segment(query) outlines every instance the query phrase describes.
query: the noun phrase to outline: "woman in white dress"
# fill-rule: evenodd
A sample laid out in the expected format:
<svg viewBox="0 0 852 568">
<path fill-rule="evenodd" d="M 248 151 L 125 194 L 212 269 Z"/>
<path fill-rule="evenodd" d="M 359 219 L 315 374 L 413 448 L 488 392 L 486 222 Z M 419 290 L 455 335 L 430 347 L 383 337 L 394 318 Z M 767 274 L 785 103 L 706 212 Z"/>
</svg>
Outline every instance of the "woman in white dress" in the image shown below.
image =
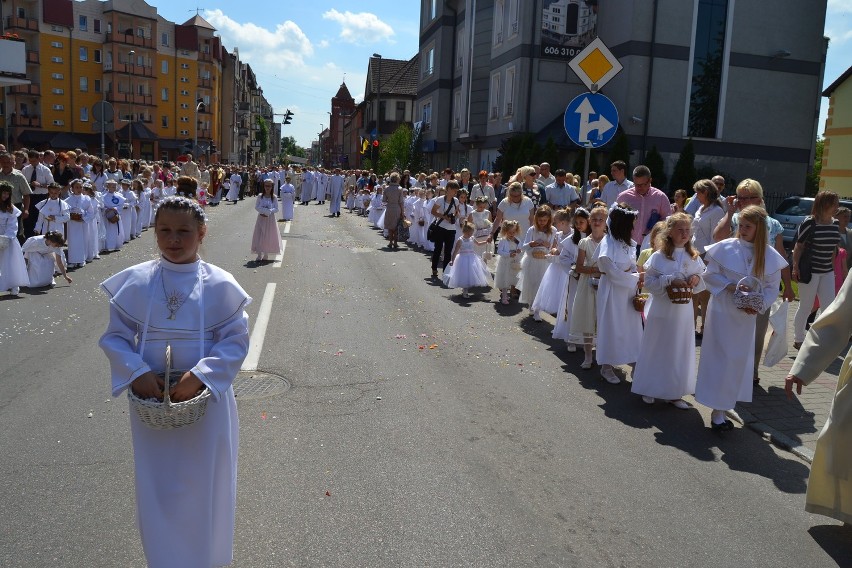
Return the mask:
<svg viewBox="0 0 852 568">
<path fill-rule="evenodd" d="M 681 398 L 695 392 L 696 370 L 694 332 L 694 323 L 691 303 L 674 303 L 669 299 L 666 288 L 670 286 L 692 289 L 693 293 L 704 289 L 702 277 L 704 265 L 690 241 L 692 232 L 690 217 L 684 213 L 676 213 L 665 219 L 665 227 L 658 236 L 660 249 L 652 254 L 645 266 L 644 286 L 652 295 L 653 299 L 646 308 L 645 327 L 640 353 L 633 374 L 632 392 L 642 395 L 643 401 L 651 405 L 658 399 L 666 400 L 678 408 L 687 409 L 692 407 Z"/>
<path fill-rule="evenodd" d="M 569 338 L 571 342 L 583 345 L 585 358 L 581 365 L 582 369 L 590 369 L 594 362 L 594 343 L 597 333 L 596 299 L 601 275 L 597 263 L 599 247 L 606 235 L 606 226 L 608 211 L 604 206 L 592 208 L 589 218 L 590 234 L 578 243 L 578 253 L 575 270 L 580 274 L 577 284 L 577 290 L 572 307 Z"/>
<path fill-rule="evenodd" d="M 737 236 L 723 240 L 708 247 L 705 262 L 707 266 L 704 279 L 711 296 L 702 344 L 695 396 L 697 401 L 711 408 L 711 429 L 718 431 L 731 430 L 734 424 L 726 418 L 726 411 L 734 408 L 738 401 L 751 402 L 753 387 L 754 340 L 756 331 L 756 315 L 770 307 L 778 295 L 782 269 L 787 266 L 787 262 L 768 242 L 768 233 L 765 229 L 767 215 L 763 207 L 749 206 L 739 212 Z M 762 295 L 762 305 L 757 308 L 737 307 L 734 298 L 739 289 Z M 743 280 L 753 276 L 759 284 L 749 285 Z"/>
<path fill-rule="evenodd" d="M 574 213 L 571 232 L 560 244 L 560 253 L 557 261 L 567 268 L 568 274 L 560 294 L 560 302 L 556 314 L 556 321 L 552 334 L 553 339 L 561 339 L 565 341 L 569 352 L 576 352 L 576 345 L 570 339 L 570 329 L 574 302 L 578 288 L 580 273 L 573 269 L 577 262 L 580 241 L 589 234 L 589 213 L 585 208 L 579 207 Z"/>
<path fill-rule="evenodd" d="M 268 179 L 263 182 L 262 194 L 257 197 L 255 208 L 258 213 L 253 233 L 251 249 L 252 253 L 257 255 L 256 262 L 266 261 L 269 254 L 277 255 L 281 253 L 281 237 L 276 220 L 276 214 L 278 210 L 278 203 L 274 191 L 274 185 L 272 179 Z"/>
<path fill-rule="evenodd" d="M 55 286 L 54 276 L 57 271 L 62 274 L 66 281 L 70 284 L 72 280 L 67 274 L 62 256 L 62 248 L 65 244 L 64 236 L 60 232 L 52 231 L 45 234 L 29 238 L 22 247 L 22 251 L 27 263 L 27 269 L 29 281 L 29 287 L 34 288 L 50 286 Z"/>
<path fill-rule="evenodd" d="M 0 184 L 0 291 L 10 291 L 12 295 L 18 296 L 21 286 L 29 286 L 29 280 L 25 260 L 17 236 L 19 219 L 22 212 L 12 204 L 12 186 L 3 180 Z"/>
<path fill-rule="evenodd" d="M 79 268 L 86 264 L 89 246 L 89 224 L 96 216 L 96 208 L 93 204 L 91 198 L 83 194 L 83 182 L 79 178 L 71 182 L 70 186 L 71 194 L 65 201 L 69 209 L 69 220 L 66 226 L 68 246 L 67 250 L 68 268 Z"/>
<path fill-rule="evenodd" d="M 161 257 L 123 270 L 100 285 L 110 298 L 110 324 L 98 343 L 110 362 L 112 394 L 115 398 L 129 388 L 141 399 L 161 399 L 166 387 L 173 401 L 180 402 L 194 398 L 199 389 L 208 388 L 211 394 L 204 416 L 193 424 L 168 430 L 156 430 L 147 426 L 134 412 L 129 412 L 134 454 L 137 519 L 148 566 L 206 568 L 231 564 L 235 516 L 239 422 L 232 384 L 248 351 L 248 317 L 244 308 L 251 300 L 232 275 L 199 259 L 197 252 L 207 230 L 203 209 L 188 198 L 171 197 L 163 201 L 155 219 L 155 230 Z M 164 371 L 166 346 L 171 345 L 172 369 L 188 369 L 167 388 L 157 373 Z"/>
<path fill-rule="evenodd" d="M 636 363 L 638 359 L 643 333 L 641 314 L 633 308 L 632 299 L 641 283 L 641 278 L 636 265 L 636 242 L 630 238 L 638 212 L 626 204 L 615 203 L 611 209 L 608 221 L 609 231 L 598 250 L 598 269 L 601 273 L 596 302 L 597 326 L 597 360 L 601 367 L 600 375 L 609 383 L 618 384 L 621 380 L 613 371 L 614 366 Z"/>
<path fill-rule="evenodd" d="M 539 207 L 535 214 L 534 224 L 527 231 L 523 243 L 524 256 L 521 262 L 521 271 L 517 287 L 521 290 L 519 302 L 528 304 L 531 313 L 536 321 L 541 321 L 538 311 L 534 310 L 532 305 L 544 274 L 549 265 L 548 255 L 554 247 L 556 231 L 552 226 L 552 212 L 549 206 L 544 205 Z"/>
<path fill-rule="evenodd" d="M 296 192 L 296 188 L 292 185 L 290 176 L 285 177 L 285 183 L 281 188 L 282 219 L 284 222 L 293 220 L 294 210 L 294 204 Z"/>
</svg>

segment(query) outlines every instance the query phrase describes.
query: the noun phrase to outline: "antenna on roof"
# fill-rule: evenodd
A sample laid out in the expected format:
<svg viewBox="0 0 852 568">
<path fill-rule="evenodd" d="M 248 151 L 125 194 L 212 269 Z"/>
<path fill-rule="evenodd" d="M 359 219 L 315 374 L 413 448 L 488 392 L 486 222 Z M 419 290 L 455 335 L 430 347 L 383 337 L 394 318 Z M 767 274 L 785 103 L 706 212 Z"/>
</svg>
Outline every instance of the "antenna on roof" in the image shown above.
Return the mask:
<svg viewBox="0 0 852 568">
<path fill-rule="evenodd" d="M 198 8 L 188 10 L 189 12 L 196 11 L 196 14 L 197 16 L 200 15 L 200 10 L 206 8 L 196 7 Z"/>
</svg>

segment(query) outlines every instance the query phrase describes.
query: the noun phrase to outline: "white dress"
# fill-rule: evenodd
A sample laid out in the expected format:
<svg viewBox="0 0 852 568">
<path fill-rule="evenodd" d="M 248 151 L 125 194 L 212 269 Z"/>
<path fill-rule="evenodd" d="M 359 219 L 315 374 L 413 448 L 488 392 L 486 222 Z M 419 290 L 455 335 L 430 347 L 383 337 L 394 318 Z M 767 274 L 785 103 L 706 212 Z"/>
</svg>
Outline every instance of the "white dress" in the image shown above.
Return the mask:
<svg viewBox="0 0 852 568">
<path fill-rule="evenodd" d="M 293 219 L 294 211 L 295 187 L 289 183 L 285 183 L 281 188 L 282 219 L 285 221 L 289 221 Z"/>
<path fill-rule="evenodd" d="M 90 224 L 96 215 L 96 209 L 91 198 L 86 195 L 76 195 L 72 194 L 65 201 L 69 209 L 69 221 L 66 225 L 67 237 L 67 259 L 70 264 L 83 264 L 92 259 L 88 258 L 89 246 Z M 82 219 L 78 221 L 70 219 L 71 213 L 81 215 Z"/>
<path fill-rule="evenodd" d="M 686 304 L 675 304 L 670 301 L 665 289 L 676 277 L 686 280 L 693 275 L 702 276 L 705 266 L 699 257 L 692 259 L 682 247 L 674 251 L 672 261 L 660 251 L 653 253 L 645 265 L 645 287 L 654 299 L 646 306 L 645 327 L 639 356 L 632 377 L 632 392 L 642 395 L 665 400 L 676 400 L 695 392 L 696 374 L 695 332 L 692 301 Z M 703 291 L 705 287 L 703 280 L 693 288 L 694 294 Z"/>
<path fill-rule="evenodd" d="M 594 338 L 597 333 L 597 294 L 598 288 L 592 285 L 592 277 L 588 274 L 582 273 L 576 285 L 577 290 L 572 305 L 569 326 L 569 341 L 581 344 Z M 598 268 L 598 252 L 603 239 L 599 242 L 595 242 L 593 237 L 589 236 L 582 239 L 578 246 L 578 258 L 580 249 L 585 253 L 583 268 Z"/>
<path fill-rule="evenodd" d="M 551 314 L 556 314 L 559 308 L 561 297 L 568 279 L 571 265 L 560 261 L 563 240 L 561 232 L 557 232 L 556 239 L 560 254 L 554 255 L 548 254 L 547 259 L 549 263 L 532 304 L 531 309 Z"/>
<path fill-rule="evenodd" d="M 172 344 L 173 369 L 190 369 L 213 393 L 204 416 L 194 424 L 171 430 L 153 430 L 141 422 L 134 411 L 129 412 L 134 452 L 137 517 L 148 567 L 208 568 L 232 563 L 238 444 L 238 415 L 232 384 L 248 351 L 248 317 L 243 308 L 252 300 L 229 273 L 202 261 L 178 266 L 162 259 L 135 265 L 106 280 L 101 286 L 110 298 L 110 323 L 99 343 L 110 362 L 113 397 L 119 396 L 140 374 L 164 371 L 166 344 Z M 171 296 L 185 298 L 171 321 L 166 301 L 166 288 Z"/>
<path fill-rule="evenodd" d="M 239 184 L 233 182 L 232 179 L 226 179 L 222 182 L 226 190 L 227 190 L 225 199 L 228 201 L 238 201 L 239 195 Z"/>
<path fill-rule="evenodd" d="M 125 237 L 121 217 L 128 214 L 124 208 L 125 200 L 124 196 L 118 193 L 106 192 L 103 197 L 104 208 L 102 218 L 104 225 L 105 232 L 104 245 L 105 250 L 113 251 L 120 249 L 125 241 Z M 116 212 L 119 216 L 119 221 L 115 223 L 108 221 L 108 216 L 112 215 L 111 211 Z"/>
<path fill-rule="evenodd" d="M 44 236 L 35 236 L 28 239 L 22 247 L 22 251 L 27 261 L 27 269 L 29 281 L 29 287 L 35 288 L 40 287 L 51 286 L 55 284 L 53 277 L 56 272 L 56 254 L 61 252 L 61 248 L 51 246 L 47 244 Z"/>
<path fill-rule="evenodd" d="M 555 234 L 554 229 L 549 233 L 540 232 L 533 226 L 527 230 L 523 245 L 524 254 L 521 264 L 522 268 L 517 286 L 521 291 L 519 302 L 531 305 L 534 300 L 543 277 L 550 263 L 546 256 L 552 247 Z M 530 247 L 529 244 L 535 241 L 546 242 L 548 246 L 538 247 Z"/>
<path fill-rule="evenodd" d="M 735 238 L 730 238 L 708 246 L 705 261 L 707 265 L 704 277 L 707 288 L 711 293 L 708 309 L 707 321 L 704 328 L 695 395 L 696 401 L 715 410 L 732 410 L 738 401 L 751 402 L 753 389 L 754 347 L 757 317 L 735 307 L 733 293 L 725 289 L 730 284 L 735 284 L 752 272 L 751 265 L 754 252 L 754 244 Z M 765 274 L 762 280 L 764 306 L 770 307 L 779 294 L 780 272 L 787 264 L 772 246 L 767 246 L 765 261 Z"/>
<path fill-rule="evenodd" d="M 379 228 L 383 228 L 383 225 L 380 224 L 381 218 L 384 212 L 384 204 L 382 201 L 382 194 L 376 193 L 372 196 L 368 212 L 368 222 Z"/>
<path fill-rule="evenodd" d="M 59 198 L 55 199 L 49 199 L 39 202 L 35 206 L 39 211 L 38 219 L 35 226 L 35 232 L 43 235 L 50 231 L 56 231 L 64 235 L 65 225 L 70 219 L 69 209 L 67 204 Z M 53 216 L 55 220 L 49 221 L 46 217 Z"/>
<path fill-rule="evenodd" d="M 553 339 L 570 340 L 570 328 L 572 316 L 572 310 L 578 287 L 579 281 L 571 275 L 571 268 L 576 262 L 579 250 L 578 244 L 573 242 L 573 233 L 560 242 L 560 253 L 556 262 L 562 265 L 567 270 L 567 276 L 558 295 L 559 299 L 559 304 L 555 313 L 556 320 L 552 334 Z"/>
<path fill-rule="evenodd" d="M 449 288 L 460 288 L 464 289 L 473 287 L 488 286 L 490 285 L 491 276 L 484 262 L 476 253 L 475 248 L 475 243 L 473 238 L 460 237 L 457 241 L 460 245 L 459 250 L 454 259 L 453 264 L 449 273 L 449 279 L 447 283 Z"/>
<path fill-rule="evenodd" d="M 22 212 L 12 205 L 12 212 L 0 211 L 0 239 L 7 241 L 5 246 L 0 251 L 0 291 L 6 291 L 16 287 L 24 287 L 29 286 L 29 279 L 25 260 L 17 238 L 18 220 Z"/>
<path fill-rule="evenodd" d="M 497 289 L 504 290 L 516 285 L 519 277 L 521 262 L 520 257 L 520 242 L 516 239 L 501 238 L 498 243 L 497 248 L 497 259 L 495 273 L 495 286 Z M 510 256 L 513 251 L 519 251 L 514 257 Z"/>
<path fill-rule="evenodd" d="M 125 201 L 121 210 L 121 221 L 124 243 L 136 238 L 135 227 L 137 216 L 137 211 L 136 209 L 138 200 L 134 191 L 127 189 L 123 194 Z"/>
<path fill-rule="evenodd" d="M 638 361 L 643 332 L 641 314 L 632 306 L 632 299 L 637 289 L 639 278 L 635 262 L 636 243 L 625 244 L 607 233 L 598 249 L 598 269 L 602 273 L 596 299 L 597 329 L 597 348 L 596 359 L 598 364 L 621 365 Z"/>
<path fill-rule="evenodd" d="M 481 240 L 485 240 L 490 236 L 492 228 L 492 223 L 490 219 L 490 211 L 486 209 L 480 212 L 475 210 L 471 212 L 472 221 L 475 227 L 474 237 Z M 492 243 L 487 243 L 480 245 L 476 245 L 476 251 L 479 256 L 484 258 L 485 253 L 490 249 Z"/>
</svg>

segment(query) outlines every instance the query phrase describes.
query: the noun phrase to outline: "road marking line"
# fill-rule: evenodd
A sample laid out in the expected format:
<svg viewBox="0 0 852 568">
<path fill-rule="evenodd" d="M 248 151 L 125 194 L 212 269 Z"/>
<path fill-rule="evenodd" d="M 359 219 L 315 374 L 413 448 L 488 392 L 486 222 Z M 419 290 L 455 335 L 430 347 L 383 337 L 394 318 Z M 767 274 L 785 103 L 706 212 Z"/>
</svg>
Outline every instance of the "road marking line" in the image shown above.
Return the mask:
<svg viewBox="0 0 852 568">
<path fill-rule="evenodd" d="M 266 287 L 258 315 L 250 339 L 250 344 L 248 354 L 242 365 L 241 370 L 246 371 L 253 371 L 257 369 L 273 305 L 273 301 L 276 289 L 276 283 L 268 283 Z"/>
<path fill-rule="evenodd" d="M 275 268 L 280 268 L 282 264 L 284 253 L 286 249 L 287 240 L 282 239 L 282 250 L 281 254 L 274 255 L 273 260 L 274 261 L 272 267 Z"/>
</svg>

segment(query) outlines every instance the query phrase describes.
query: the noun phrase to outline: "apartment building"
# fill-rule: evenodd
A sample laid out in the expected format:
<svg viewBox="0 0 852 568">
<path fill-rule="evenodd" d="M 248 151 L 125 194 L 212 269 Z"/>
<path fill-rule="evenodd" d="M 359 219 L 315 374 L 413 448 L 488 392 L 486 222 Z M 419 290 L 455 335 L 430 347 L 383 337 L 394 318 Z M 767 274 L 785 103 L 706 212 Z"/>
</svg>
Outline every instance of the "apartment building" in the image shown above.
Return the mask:
<svg viewBox="0 0 852 568">
<path fill-rule="evenodd" d="M 8 146 L 64 149 L 78 147 L 97 153 L 101 145 L 101 129 L 105 130 L 105 151 L 112 155 L 172 160 L 191 147 L 201 159 L 221 160 L 223 140 L 232 142 L 237 102 L 261 95 L 248 109 L 252 116 L 243 117 L 245 123 L 254 123 L 253 115 L 264 111 L 271 121 L 272 110 L 255 83 L 253 96 L 242 83 L 224 85 L 224 75 L 228 65 L 243 70 L 248 68 L 225 49 L 213 26 L 198 14 L 180 25 L 165 19 L 145 0 L 10 0 L 2 3 L 2 33 L 14 33 L 27 44 L 27 75 L 32 84 L 7 87 L 2 108 L 3 141 Z M 113 112 L 103 121 L 97 115 L 107 102 Z"/>
<path fill-rule="evenodd" d="M 619 111 L 619 133 L 625 133 L 631 150 L 631 166 L 639 163 L 653 146 L 664 156 L 668 176 L 688 138 L 693 140 L 697 165 L 738 180 L 748 177 L 759 179 L 773 192 L 800 193 L 812 163 L 827 42 L 823 36 L 827 0 L 808 2 L 777 0 L 769 10 L 761 0 L 626 0 L 622 2 L 592 0 L 421 0 L 420 59 L 417 115 L 424 124 L 424 150 L 433 167 L 492 168 L 503 140 L 519 133 L 532 133 L 542 145 L 552 137 L 560 152 L 560 166 L 570 169 L 579 151 L 564 133 L 564 111 L 571 99 L 588 90 L 567 63 L 595 37 L 600 37 L 625 68 L 600 91 L 614 101 Z"/>
</svg>

